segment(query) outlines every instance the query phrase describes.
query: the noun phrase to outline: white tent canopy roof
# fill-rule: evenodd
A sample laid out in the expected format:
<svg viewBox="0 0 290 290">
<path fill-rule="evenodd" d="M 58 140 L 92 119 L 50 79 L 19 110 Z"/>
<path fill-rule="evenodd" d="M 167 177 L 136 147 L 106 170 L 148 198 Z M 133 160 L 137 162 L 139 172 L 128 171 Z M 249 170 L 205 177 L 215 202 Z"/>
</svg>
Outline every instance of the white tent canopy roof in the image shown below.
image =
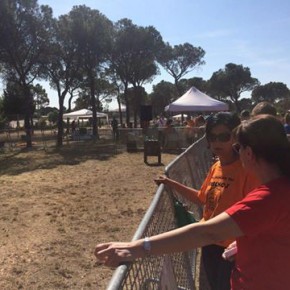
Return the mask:
<svg viewBox="0 0 290 290">
<path fill-rule="evenodd" d="M 227 111 L 228 109 L 228 104 L 225 103 L 217 100 L 210 97 L 204 93 L 203 93 L 194 87 L 191 87 L 186 93 L 176 100 L 167 106 L 165 107 L 165 111 L 178 112 L 183 112 L 206 111 Z"/>
<path fill-rule="evenodd" d="M 119 112 L 119 107 L 115 107 L 109 110 L 111 112 Z M 126 112 L 126 106 L 122 105 L 121 106 L 121 112 Z"/>
<path fill-rule="evenodd" d="M 88 118 L 92 117 L 92 111 L 87 109 L 80 109 L 82 110 L 74 111 L 69 113 L 63 114 L 63 118 L 75 118 L 73 119 L 82 118 Z M 109 116 L 105 113 L 97 112 L 97 117 L 100 118 L 106 118 Z"/>
<path fill-rule="evenodd" d="M 183 117 L 181 116 L 183 115 L 184 118 L 185 116 L 185 118 L 189 116 L 186 114 L 185 114 L 178 114 L 171 117 L 174 119 L 179 119 Z"/>
</svg>

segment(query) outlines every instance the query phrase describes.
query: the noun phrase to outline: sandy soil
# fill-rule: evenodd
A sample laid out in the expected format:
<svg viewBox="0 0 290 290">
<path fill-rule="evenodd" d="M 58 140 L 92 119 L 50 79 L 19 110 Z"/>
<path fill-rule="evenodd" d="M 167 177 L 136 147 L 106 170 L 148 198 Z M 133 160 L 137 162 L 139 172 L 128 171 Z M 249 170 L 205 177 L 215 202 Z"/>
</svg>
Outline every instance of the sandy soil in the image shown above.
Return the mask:
<svg viewBox="0 0 290 290">
<path fill-rule="evenodd" d="M 109 146 L 100 146 L 79 144 L 66 146 L 61 150 L 48 150 L 14 151 L 6 154 L 0 153 L 0 232 L 0 289 L 105 289 L 113 271 L 97 264 L 93 255 L 95 243 L 112 240 L 126 240 L 131 239 L 149 205 L 156 190 L 156 186 L 153 181 L 154 177 L 164 172 L 164 167 L 175 158 L 176 154 L 162 154 L 163 165 L 157 166 L 157 157 L 148 157 L 150 166 L 143 163 L 143 152 L 131 153 L 119 149 L 116 154 Z"/>
</svg>

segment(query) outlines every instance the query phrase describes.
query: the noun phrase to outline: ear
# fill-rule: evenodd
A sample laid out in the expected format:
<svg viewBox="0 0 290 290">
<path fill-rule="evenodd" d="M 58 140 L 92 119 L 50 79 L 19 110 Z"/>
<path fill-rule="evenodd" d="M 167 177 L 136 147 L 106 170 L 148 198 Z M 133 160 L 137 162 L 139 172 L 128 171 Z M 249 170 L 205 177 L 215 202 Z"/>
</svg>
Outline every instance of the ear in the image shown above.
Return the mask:
<svg viewBox="0 0 290 290">
<path fill-rule="evenodd" d="M 249 163 L 254 164 L 255 164 L 257 160 L 255 155 L 251 147 L 247 146 L 244 149 L 244 156 L 247 160 Z"/>
</svg>

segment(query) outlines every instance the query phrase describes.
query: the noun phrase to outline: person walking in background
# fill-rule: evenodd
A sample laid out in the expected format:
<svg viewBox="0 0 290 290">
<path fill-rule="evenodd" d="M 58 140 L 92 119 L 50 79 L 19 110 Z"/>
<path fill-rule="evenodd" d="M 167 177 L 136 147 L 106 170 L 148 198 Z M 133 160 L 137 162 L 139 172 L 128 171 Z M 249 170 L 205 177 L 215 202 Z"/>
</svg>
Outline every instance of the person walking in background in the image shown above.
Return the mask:
<svg viewBox="0 0 290 290">
<path fill-rule="evenodd" d="M 185 130 L 184 128 L 185 137 L 187 144 L 190 145 L 194 142 L 195 133 L 194 128 L 194 121 L 190 118 L 192 117 L 188 115 L 186 118 L 186 120 L 184 123 Z"/>
<path fill-rule="evenodd" d="M 111 122 L 111 126 L 113 135 L 113 139 L 116 141 L 117 141 L 119 136 L 118 127 L 118 122 L 116 118 L 114 116 Z"/>
<path fill-rule="evenodd" d="M 157 120 L 157 127 L 162 128 L 163 126 L 164 128 L 166 124 L 166 120 L 163 115 L 160 115 Z"/>
<path fill-rule="evenodd" d="M 73 120 L 71 124 L 71 135 L 73 140 L 74 140 L 76 139 L 78 134 L 77 133 L 77 125 L 75 120 Z"/>
<path fill-rule="evenodd" d="M 71 124 L 71 131 L 72 135 L 75 133 L 76 129 L 76 123 L 74 119 Z"/>
<path fill-rule="evenodd" d="M 117 267 L 121 262 L 133 261 L 138 258 L 143 258 L 149 255 L 159 255 L 190 250 L 198 247 L 217 243 L 222 240 L 235 238 L 237 242 L 237 250 L 236 263 L 231 276 L 231 290 L 248 289 L 256 290 L 265 289 L 274 290 L 287 288 L 290 283 L 289 269 L 290 265 L 290 213 L 289 209 L 290 199 L 290 145 L 288 141 L 282 123 L 271 115 L 259 115 L 243 122 L 235 131 L 236 141 L 234 147 L 239 153 L 242 164 L 248 172 L 256 175 L 261 184 L 250 192 L 246 197 L 215 217 L 202 223 L 196 223 L 154 236 L 126 243 L 116 242 L 98 244 L 95 249 L 95 254 L 98 260 L 105 265 Z"/>
<path fill-rule="evenodd" d="M 248 192 L 260 183 L 253 175 L 247 173 L 242 166 L 239 156 L 232 147 L 234 141 L 232 137 L 232 130 L 240 124 L 240 120 L 236 114 L 222 112 L 211 116 L 207 120 L 205 131 L 209 147 L 218 160 L 210 169 L 207 176 L 199 190 L 188 187 L 165 176 L 161 176 L 155 180 L 158 185 L 162 183 L 175 190 L 188 200 L 192 202 L 200 204 L 204 206 L 203 213 L 203 220 L 209 220 L 225 210 L 232 205 L 246 196 Z M 219 290 L 225 290 L 230 289 L 230 277 L 233 263 L 224 260 L 222 257 L 224 251 L 234 240 L 225 240 L 202 248 L 202 259 L 207 278 L 212 289 Z"/>
<path fill-rule="evenodd" d="M 205 132 L 205 126 L 206 122 L 203 116 L 201 115 L 200 115 L 196 117 L 194 121 L 195 125 L 194 128 L 195 134 L 194 132 L 195 138 L 194 136 L 195 140 L 195 141 L 203 136 Z"/>
</svg>

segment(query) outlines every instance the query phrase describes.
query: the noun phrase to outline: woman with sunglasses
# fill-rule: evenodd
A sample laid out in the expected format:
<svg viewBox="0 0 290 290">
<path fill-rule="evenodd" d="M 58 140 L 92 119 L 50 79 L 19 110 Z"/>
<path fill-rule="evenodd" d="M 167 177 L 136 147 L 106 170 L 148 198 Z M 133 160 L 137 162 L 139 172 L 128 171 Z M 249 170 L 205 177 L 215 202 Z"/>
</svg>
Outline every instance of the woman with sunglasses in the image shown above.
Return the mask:
<svg viewBox="0 0 290 290">
<path fill-rule="evenodd" d="M 237 153 L 232 146 L 234 141 L 232 135 L 232 130 L 240 124 L 240 118 L 235 114 L 227 112 L 221 112 L 211 116 L 207 119 L 205 131 L 209 147 L 215 156 L 217 160 L 210 169 L 207 176 L 199 190 L 184 185 L 165 176 L 161 176 L 154 181 L 159 185 L 161 183 L 174 189 L 189 201 L 203 205 L 203 221 L 209 220 L 224 211 L 232 205 L 245 197 L 247 193 L 259 184 L 258 180 L 252 175 L 247 173 L 244 169 Z M 207 278 L 212 290 L 226 290 L 230 289 L 230 277 L 234 262 L 226 261 L 222 256 L 224 250 L 234 241 L 229 239 L 220 241 L 216 243 L 208 245 L 202 248 L 202 260 Z"/>
<path fill-rule="evenodd" d="M 196 223 L 148 238 L 138 240 L 126 243 L 104 243 L 97 246 L 95 252 L 96 257 L 104 264 L 110 266 L 117 266 L 121 262 L 127 262 L 150 255 L 158 255 L 190 250 L 198 247 L 217 243 L 221 240 L 236 239 L 238 250 L 234 269 L 231 276 L 231 290 L 246 289 L 254 290 L 265 289 L 274 290 L 287 288 L 290 283 L 289 269 L 290 265 L 290 213 L 289 209 L 290 199 L 290 145 L 281 122 L 271 115 L 260 115 L 245 121 L 235 130 L 236 142 L 235 148 L 239 150 L 240 159 L 245 169 L 256 175 L 262 185 L 249 192 L 246 197 L 215 217 L 203 223 Z"/>
</svg>

